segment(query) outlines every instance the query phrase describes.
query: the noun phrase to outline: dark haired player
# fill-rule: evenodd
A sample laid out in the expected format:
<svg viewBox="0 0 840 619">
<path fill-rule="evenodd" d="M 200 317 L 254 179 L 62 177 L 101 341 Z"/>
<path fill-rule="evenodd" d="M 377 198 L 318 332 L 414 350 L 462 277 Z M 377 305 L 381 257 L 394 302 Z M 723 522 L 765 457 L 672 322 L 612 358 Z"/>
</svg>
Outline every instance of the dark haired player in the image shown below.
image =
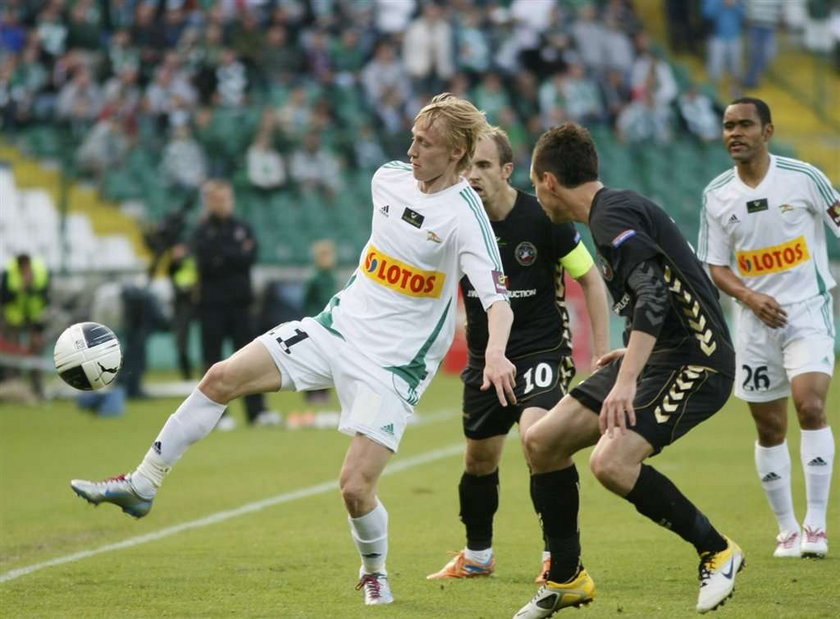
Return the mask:
<svg viewBox="0 0 840 619">
<path fill-rule="evenodd" d="M 578 521 L 579 487 L 572 456 L 581 449 L 596 444 L 590 459 L 590 470 L 605 487 L 628 500 L 643 515 L 675 532 L 695 547 L 699 555 L 700 592 L 696 608 L 701 613 L 715 609 L 733 593 L 736 573 L 744 566 L 744 555 L 737 544 L 720 534 L 671 481 L 644 462 L 719 410 L 728 398 L 734 378 L 734 352 L 718 300 L 718 294 L 692 250 L 670 217 L 651 201 L 633 192 L 606 188 L 598 180 L 598 157 L 589 132 L 575 123 L 566 123 L 543 134 L 534 148 L 531 175 L 539 201 L 553 223 L 575 221 L 589 225 L 598 253 L 599 267 L 614 300 L 613 310 L 626 318 L 625 348 L 611 352 L 599 360 L 599 369 L 580 384 L 527 432 L 524 441 L 532 473 L 532 489 L 551 553 L 549 580 L 515 617 L 545 618 L 562 608 L 590 603 L 595 595 L 594 583 L 582 565 Z"/>
<path fill-rule="evenodd" d="M 496 397 L 481 389 L 485 350 L 488 337 L 486 313 L 467 276 L 461 279 L 467 317 L 468 366 L 463 373 L 463 428 L 466 439 L 465 468 L 459 483 L 460 517 L 466 528 L 466 547 L 438 572 L 429 575 L 428 579 L 470 578 L 490 575 L 496 566 L 492 545 L 494 515 L 499 503 L 499 465 L 506 436 L 515 423 L 519 423 L 520 436 L 566 394 L 575 369 L 571 356 L 571 337 L 565 298 L 564 271 L 579 281 L 583 290 L 592 327 L 593 353 L 592 365 L 608 348 L 608 310 L 605 287 L 589 253 L 572 223 L 552 225 L 533 196 L 515 189 L 508 183 L 513 167 L 513 153 L 507 133 L 495 127 L 490 134 L 479 141 L 466 178 L 480 197 L 491 223 L 508 283 L 508 290 L 514 317 L 505 355 L 517 366 L 516 391 L 517 404 L 501 407 Z M 538 582 L 543 582 L 548 566 L 548 552 L 545 548 Z"/>
</svg>

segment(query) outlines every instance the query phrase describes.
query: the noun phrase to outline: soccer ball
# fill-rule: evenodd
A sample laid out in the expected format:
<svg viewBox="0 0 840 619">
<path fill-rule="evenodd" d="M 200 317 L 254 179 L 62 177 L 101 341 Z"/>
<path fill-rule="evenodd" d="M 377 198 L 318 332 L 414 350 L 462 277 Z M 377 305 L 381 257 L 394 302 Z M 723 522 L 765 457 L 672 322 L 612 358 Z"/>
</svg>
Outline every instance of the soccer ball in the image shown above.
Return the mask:
<svg viewBox="0 0 840 619">
<path fill-rule="evenodd" d="M 122 364 L 122 354 L 119 341 L 113 332 L 106 326 L 93 322 L 82 322 L 70 326 L 59 336 L 54 349 L 54 363 L 59 376 L 68 384 L 76 389 L 88 391 L 104 388 L 115 380 Z"/>
</svg>

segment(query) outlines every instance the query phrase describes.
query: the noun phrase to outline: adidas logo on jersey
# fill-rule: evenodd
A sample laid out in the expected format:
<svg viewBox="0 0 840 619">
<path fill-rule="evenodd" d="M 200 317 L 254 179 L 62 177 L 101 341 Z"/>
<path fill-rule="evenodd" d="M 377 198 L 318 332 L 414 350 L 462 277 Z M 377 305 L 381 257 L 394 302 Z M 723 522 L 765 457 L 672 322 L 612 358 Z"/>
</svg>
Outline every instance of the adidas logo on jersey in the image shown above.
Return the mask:
<svg viewBox="0 0 840 619">
<path fill-rule="evenodd" d="M 733 213 L 727 222 L 731 224 L 740 223 L 740 219 L 738 218 L 736 214 Z"/>
<path fill-rule="evenodd" d="M 394 435 L 394 429 L 393 424 L 386 424 L 379 429 L 392 436 Z"/>
<path fill-rule="evenodd" d="M 379 212 L 387 217 L 389 217 L 389 205 L 387 204 L 385 205 L 379 209 Z"/>
<path fill-rule="evenodd" d="M 821 457 L 818 456 L 813 459 L 807 463 L 807 466 L 816 466 L 823 467 L 821 466 L 826 466 L 829 464 Z"/>
<path fill-rule="evenodd" d="M 770 472 L 761 479 L 762 482 L 767 482 L 780 480 L 781 478 L 779 475 L 774 472 Z"/>
</svg>

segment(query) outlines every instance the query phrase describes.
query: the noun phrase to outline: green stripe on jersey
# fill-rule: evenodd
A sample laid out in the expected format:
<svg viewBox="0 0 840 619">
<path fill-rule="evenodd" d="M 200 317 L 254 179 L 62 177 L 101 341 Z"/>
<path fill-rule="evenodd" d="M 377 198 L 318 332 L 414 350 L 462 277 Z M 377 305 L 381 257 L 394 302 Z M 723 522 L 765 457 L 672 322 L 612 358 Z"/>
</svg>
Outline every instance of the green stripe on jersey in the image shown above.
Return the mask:
<svg viewBox="0 0 840 619">
<path fill-rule="evenodd" d="M 401 366 L 391 366 L 383 368 L 403 378 L 412 390 L 416 388 L 422 381 L 426 377 L 427 373 L 425 358 L 428 351 L 438 336 L 446 320 L 447 315 L 452 302 L 450 298 L 438 321 L 431 333 L 412 360 L 408 364 Z M 417 404 L 415 401 L 410 404 Z"/>
<path fill-rule="evenodd" d="M 467 203 L 470 209 L 478 221 L 487 250 L 497 271 L 503 271 L 501 264 L 501 260 L 498 251 L 498 247 L 495 242 L 495 236 L 490 228 L 482 206 L 476 204 L 477 200 L 470 190 L 465 189 L 458 193 Z"/>
<path fill-rule="evenodd" d="M 594 263 L 592 257 L 582 242 L 579 242 L 575 248 L 563 257 L 559 259 L 559 261 L 572 278 L 577 279 L 587 272 Z"/>
<path fill-rule="evenodd" d="M 382 168 L 393 169 L 399 169 L 409 171 L 412 169 L 410 165 L 406 163 L 401 161 L 396 160 L 383 164 Z"/>
<path fill-rule="evenodd" d="M 835 200 L 832 188 L 816 169 L 796 160 L 777 157 L 777 164 L 779 168 L 791 171 L 799 172 L 811 178 L 816 186 L 819 192 L 825 200 L 827 205 L 832 205 Z"/>
<path fill-rule="evenodd" d="M 734 170 L 730 169 L 714 178 L 707 186 L 704 190 L 704 193 L 715 190 L 721 187 L 731 181 L 734 177 Z"/>
</svg>

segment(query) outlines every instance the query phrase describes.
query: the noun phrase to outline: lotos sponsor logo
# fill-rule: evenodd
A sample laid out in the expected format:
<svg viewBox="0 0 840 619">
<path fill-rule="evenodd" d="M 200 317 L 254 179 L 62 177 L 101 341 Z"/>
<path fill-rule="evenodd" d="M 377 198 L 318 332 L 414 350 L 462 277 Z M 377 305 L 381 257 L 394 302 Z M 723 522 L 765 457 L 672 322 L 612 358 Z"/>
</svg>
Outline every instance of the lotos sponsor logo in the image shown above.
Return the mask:
<svg viewBox="0 0 840 619">
<path fill-rule="evenodd" d="M 437 271 L 426 271 L 396 259 L 382 252 L 370 244 L 362 266 L 363 272 L 376 283 L 404 295 L 415 297 L 421 297 L 440 298 L 445 279 L 445 274 Z"/>
<path fill-rule="evenodd" d="M 736 255 L 738 268 L 742 276 L 753 277 L 789 270 L 809 260 L 810 256 L 804 235 L 785 243 L 753 250 L 739 251 Z"/>
</svg>

